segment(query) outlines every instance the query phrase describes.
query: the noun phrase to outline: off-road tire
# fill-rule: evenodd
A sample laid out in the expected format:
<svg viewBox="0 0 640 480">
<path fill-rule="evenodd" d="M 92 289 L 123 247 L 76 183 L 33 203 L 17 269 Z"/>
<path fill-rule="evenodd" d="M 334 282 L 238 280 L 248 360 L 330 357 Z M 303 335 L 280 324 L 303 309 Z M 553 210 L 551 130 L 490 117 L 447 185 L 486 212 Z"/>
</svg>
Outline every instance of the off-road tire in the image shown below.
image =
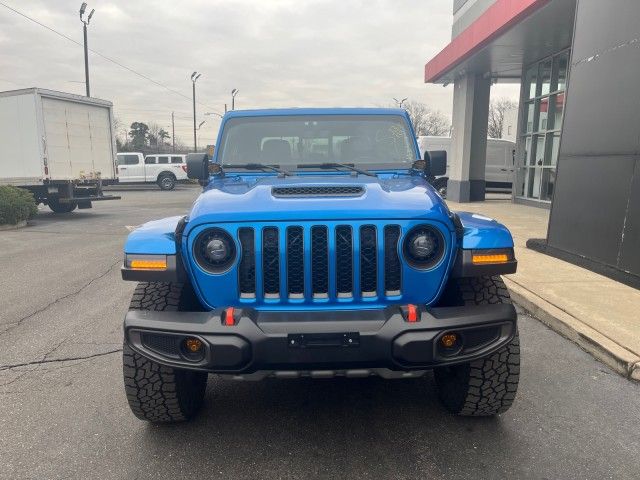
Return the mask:
<svg viewBox="0 0 640 480">
<path fill-rule="evenodd" d="M 47 204 L 51 210 L 55 213 L 69 213 L 75 210 L 78 204 L 74 202 L 66 203 L 62 203 L 56 198 L 47 198 Z"/>
<path fill-rule="evenodd" d="M 442 403 L 450 412 L 463 416 L 491 416 L 506 412 L 511 406 L 515 398 L 518 386 L 520 367 L 520 347 L 518 331 L 507 345 L 487 357 L 465 364 L 448 367 L 441 367 L 434 370 L 434 375 L 439 397 Z M 448 282 L 448 300 L 458 299 L 456 303 L 464 305 L 481 305 L 505 303 L 511 303 L 509 292 L 499 276 L 484 276 L 480 277 L 455 279 Z"/>
<path fill-rule="evenodd" d="M 158 176 L 157 183 L 161 190 L 168 191 L 172 190 L 175 188 L 177 181 L 176 177 L 171 173 L 162 173 Z"/>
<path fill-rule="evenodd" d="M 155 423 L 170 423 L 188 420 L 196 415 L 202 405 L 205 393 L 208 375 L 204 373 L 177 369 L 161 365 L 133 351 L 125 341 L 123 347 L 123 372 L 126 396 L 131 410 L 138 418 Z M 197 310 L 199 306 L 190 286 L 176 283 L 139 283 L 135 290 L 131 301 L 130 310 L 147 310 L 164 311 Z"/>
</svg>

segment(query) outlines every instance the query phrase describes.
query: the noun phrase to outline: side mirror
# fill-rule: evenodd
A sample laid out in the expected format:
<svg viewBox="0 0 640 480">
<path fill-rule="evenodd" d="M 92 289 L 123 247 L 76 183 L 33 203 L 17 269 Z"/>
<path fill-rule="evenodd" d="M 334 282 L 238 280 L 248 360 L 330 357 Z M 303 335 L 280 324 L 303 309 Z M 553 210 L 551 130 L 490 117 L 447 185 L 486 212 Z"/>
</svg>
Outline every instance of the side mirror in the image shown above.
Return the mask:
<svg viewBox="0 0 640 480">
<path fill-rule="evenodd" d="M 426 164 L 425 171 L 426 175 L 437 176 L 441 176 L 446 174 L 447 152 L 443 150 L 441 151 L 425 151 L 424 156 L 424 160 Z"/>
<path fill-rule="evenodd" d="M 190 179 L 194 179 L 203 181 L 208 180 L 209 176 L 208 167 L 209 159 L 207 155 L 203 153 L 189 153 L 186 158 L 187 170 L 187 177 Z"/>
</svg>

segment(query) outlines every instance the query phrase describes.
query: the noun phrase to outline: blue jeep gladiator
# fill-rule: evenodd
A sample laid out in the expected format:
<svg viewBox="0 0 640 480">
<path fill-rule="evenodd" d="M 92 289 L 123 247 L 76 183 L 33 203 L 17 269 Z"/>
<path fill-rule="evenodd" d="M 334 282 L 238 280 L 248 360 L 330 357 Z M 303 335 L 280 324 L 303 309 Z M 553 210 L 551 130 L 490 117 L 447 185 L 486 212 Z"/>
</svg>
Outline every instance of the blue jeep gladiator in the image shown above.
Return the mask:
<svg viewBox="0 0 640 480">
<path fill-rule="evenodd" d="M 512 235 L 495 220 L 475 214 L 451 211 L 429 182 L 445 171 L 446 152 L 428 152 L 421 159 L 410 119 L 404 110 L 351 108 L 232 111 L 223 117 L 214 155 L 190 154 L 187 161 L 188 175 L 205 187 L 187 215 L 148 222 L 130 234 L 124 248 L 123 279 L 138 282 L 124 324 L 123 374 L 128 402 L 135 416 L 151 422 L 171 422 L 189 419 L 201 408 L 209 373 L 235 379 L 361 377 L 376 375 L 387 379 L 417 378 L 432 370 L 440 400 L 449 411 L 462 415 L 491 416 L 508 410 L 515 398 L 519 377 L 519 342 L 516 312 L 500 275 L 516 272 Z"/>
</svg>

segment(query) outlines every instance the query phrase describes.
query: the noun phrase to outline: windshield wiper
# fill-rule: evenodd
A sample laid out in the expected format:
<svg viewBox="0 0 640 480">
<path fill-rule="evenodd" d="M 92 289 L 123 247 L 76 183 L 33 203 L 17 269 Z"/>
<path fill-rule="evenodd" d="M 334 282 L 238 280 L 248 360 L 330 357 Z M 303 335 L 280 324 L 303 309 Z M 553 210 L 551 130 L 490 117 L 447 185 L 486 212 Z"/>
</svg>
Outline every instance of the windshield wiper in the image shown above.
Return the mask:
<svg viewBox="0 0 640 480">
<path fill-rule="evenodd" d="M 356 172 L 360 174 L 377 177 L 375 174 L 369 171 L 355 167 L 353 164 L 348 164 L 332 162 L 324 162 L 326 163 L 306 164 L 298 164 L 297 167 L 300 168 L 319 168 L 323 169 L 328 168 L 334 168 L 336 169 L 341 168 L 345 168 Z"/>
<path fill-rule="evenodd" d="M 223 167 L 232 168 L 238 168 L 250 170 L 270 170 L 286 176 L 293 176 L 289 171 L 279 168 L 279 165 L 271 165 L 259 163 L 247 163 L 245 164 L 224 164 Z"/>
</svg>

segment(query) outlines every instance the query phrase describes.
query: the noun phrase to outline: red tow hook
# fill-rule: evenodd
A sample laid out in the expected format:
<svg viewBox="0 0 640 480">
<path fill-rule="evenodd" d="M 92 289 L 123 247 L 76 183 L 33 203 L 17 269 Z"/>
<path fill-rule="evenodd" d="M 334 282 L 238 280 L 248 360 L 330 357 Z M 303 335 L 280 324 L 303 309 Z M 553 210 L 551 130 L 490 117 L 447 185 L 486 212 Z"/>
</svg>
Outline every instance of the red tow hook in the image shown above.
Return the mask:
<svg viewBox="0 0 640 480">
<path fill-rule="evenodd" d="M 229 307 L 225 310 L 224 317 L 224 325 L 227 326 L 233 326 L 235 325 L 235 321 L 234 314 L 235 310 L 234 307 Z"/>
<path fill-rule="evenodd" d="M 419 321 L 418 308 L 415 304 L 409 304 L 402 308 L 401 309 L 405 317 L 405 321 L 412 323 L 418 322 Z"/>
</svg>

